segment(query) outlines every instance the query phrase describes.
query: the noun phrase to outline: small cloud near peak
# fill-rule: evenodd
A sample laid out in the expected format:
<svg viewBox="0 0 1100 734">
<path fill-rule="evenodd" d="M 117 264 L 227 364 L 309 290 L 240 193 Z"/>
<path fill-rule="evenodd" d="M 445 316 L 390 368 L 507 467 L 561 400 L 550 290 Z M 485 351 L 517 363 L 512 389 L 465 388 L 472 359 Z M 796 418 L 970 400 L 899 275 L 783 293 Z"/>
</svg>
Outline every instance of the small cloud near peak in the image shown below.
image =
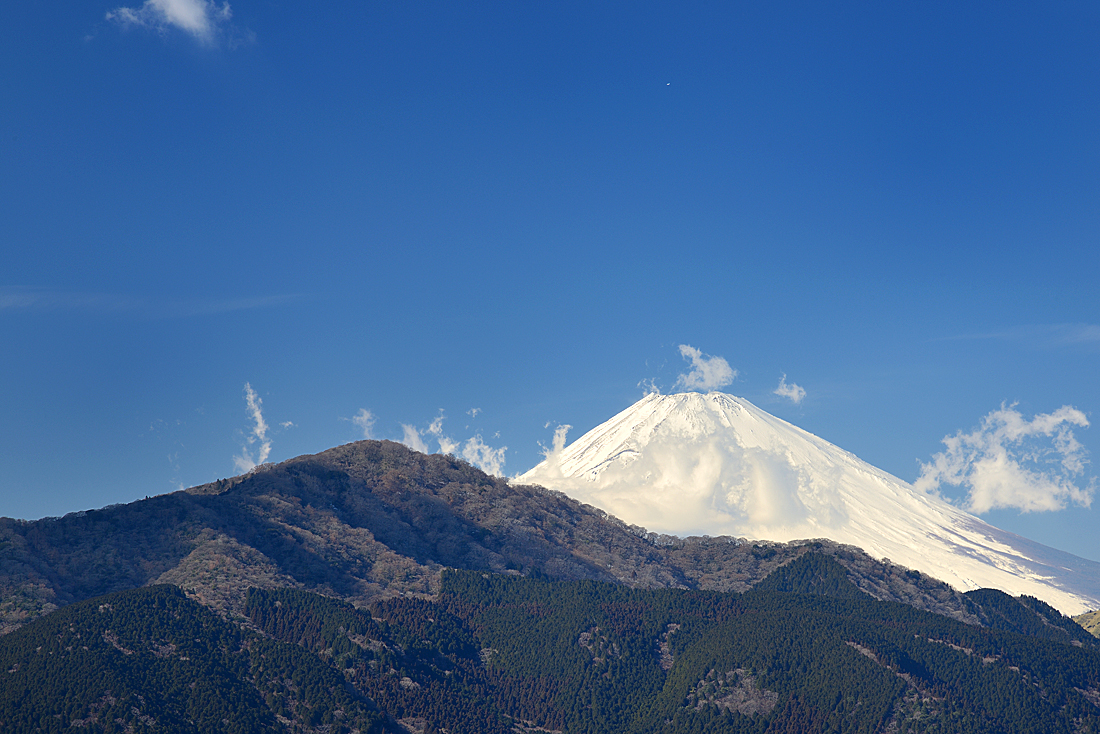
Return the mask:
<svg viewBox="0 0 1100 734">
<path fill-rule="evenodd" d="M 796 384 L 786 382 L 786 374 L 782 374 L 779 384 L 773 394 L 790 399 L 794 404 L 800 404 L 806 395 L 806 391 L 800 386 Z"/>
<path fill-rule="evenodd" d="M 351 421 L 362 430 L 364 439 L 371 439 L 374 424 L 376 419 L 372 412 L 362 407 L 356 415 L 351 418 Z"/>
<path fill-rule="evenodd" d="M 738 371 L 732 368 L 724 358 L 705 354 L 692 346 L 684 344 L 679 346 L 679 350 L 683 358 L 691 362 L 692 368 L 689 372 L 679 375 L 676 382 L 677 387 L 683 387 L 690 390 L 713 390 L 731 384 L 737 377 Z"/>
</svg>

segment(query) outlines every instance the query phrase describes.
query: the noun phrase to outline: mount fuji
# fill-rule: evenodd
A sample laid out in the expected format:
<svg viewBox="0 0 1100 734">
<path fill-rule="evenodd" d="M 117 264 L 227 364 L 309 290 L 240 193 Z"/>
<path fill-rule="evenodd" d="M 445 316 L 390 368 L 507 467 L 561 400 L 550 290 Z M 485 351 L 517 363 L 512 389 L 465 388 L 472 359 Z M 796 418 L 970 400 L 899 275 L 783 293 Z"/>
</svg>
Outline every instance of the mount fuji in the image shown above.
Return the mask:
<svg viewBox="0 0 1100 734">
<path fill-rule="evenodd" d="M 984 587 L 1037 597 L 1069 615 L 1100 608 L 1100 564 L 1042 545 L 996 527 L 865 462 L 834 445 L 731 395 L 716 393 L 651 394 L 565 447 L 557 446 L 544 461 L 514 481 L 554 489 L 652 531 L 682 536 L 703 534 L 785 542 L 798 539 L 825 538 L 860 547 L 869 554 L 929 574 L 963 591 Z"/>
</svg>

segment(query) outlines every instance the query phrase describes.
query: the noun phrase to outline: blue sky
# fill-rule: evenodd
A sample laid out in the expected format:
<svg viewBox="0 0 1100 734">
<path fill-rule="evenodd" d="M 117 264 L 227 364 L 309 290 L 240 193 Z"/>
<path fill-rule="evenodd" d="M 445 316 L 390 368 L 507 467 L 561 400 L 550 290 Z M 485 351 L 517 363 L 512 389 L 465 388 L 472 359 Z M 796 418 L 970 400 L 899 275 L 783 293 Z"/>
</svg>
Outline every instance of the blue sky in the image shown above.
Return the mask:
<svg viewBox="0 0 1100 734">
<path fill-rule="evenodd" d="M 463 450 L 471 439 L 510 476 L 532 467 L 558 424 L 571 424 L 573 438 L 639 399 L 649 384 L 670 392 L 692 368 L 680 345 L 726 360 L 737 379 L 723 387 L 911 482 L 957 432 L 972 434 L 1005 404 L 1027 421 L 1072 406 L 1090 423 L 1100 417 L 1100 241 L 1100 9 L 1093 3 L 848 3 L 360 3 L 352 5 L 154 0 L 143 4 L 110 2 L 7 3 L 0 15 L 0 515 L 34 518 L 127 501 L 231 475 L 264 453 L 274 462 L 364 437 L 402 439 L 412 430 L 434 450 L 441 435 Z M 982 512 L 990 523 L 1100 561 L 1100 509 L 1090 499 L 1100 436 L 1078 420 L 1004 449 L 1052 487 L 1075 488 L 1043 506 L 1023 502 Z M 799 403 L 775 393 L 783 376 L 806 392 Z M 974 502 L 973 491 L 945 484 L 939 490 L 959 503 Z M 1079 466 L 1064 462 L 1070 430 Z"/>
</svg>

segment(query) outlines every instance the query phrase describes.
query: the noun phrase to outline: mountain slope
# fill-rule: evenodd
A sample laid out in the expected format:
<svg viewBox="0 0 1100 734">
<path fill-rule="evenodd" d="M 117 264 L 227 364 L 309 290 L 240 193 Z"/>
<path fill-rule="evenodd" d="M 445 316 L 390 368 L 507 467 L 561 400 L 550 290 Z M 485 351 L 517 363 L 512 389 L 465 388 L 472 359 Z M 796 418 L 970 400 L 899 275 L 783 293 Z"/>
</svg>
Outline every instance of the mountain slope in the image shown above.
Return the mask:
<svg viewBox="0 0 1100 734">
<path fill-rule="evenodd" d="M 1006 619 L 1023 619 L 1019 632 L 1044 624 L 1023 611 L 990 615 L 969 597 L 928 575 L 874 559 L 857 548 L 825 540 L 786 543 L 737 541 L 727 538 L 678 538 L 649 533 L 563 495 L 540 487 L 512 485 L 452 457 L 422 454 L 392 442 L 362 441 L 263 468 L 251 474 L 133 503 L 31 522 L 0 519 L 0 632 L 8 632 L 54 609 L 95 595 L 153 584 L 175 583 L 197 601 L 231 618 L 244 615 L 249 588 L 311 590 L 362 606 L 397 596 L 429 597 L 437 593 L 444 567 L 562 579 L 608 580 L 635 587 L 745 592 L 777 569 L 809 553 L 828 555 L 845 568 L 848 580 L 874 599 L 898 602 L 979 626 Z"/>
<path fill-rule="evenodd" d="M 1066 613 L 1078 613 L 1100 606 L 1100 565 L 1005 532 L 870 465 L 851 454 L 736 397 L 719 393 L 651 394 L 519 477 L 518 481 L 554 488 L 630 522 L 661 532 L 680 535 L 704 534 L 786 541 L 802 538 L 827 538 L 864 549 L 870 555 L 925 572 L 961 590 L 988 587 L 1041 598 Z"/>
<path fill-rule="evenodd" d="M 895 565 L 875 561 L 858 549 L 830 542 L 762 543 L 732 542 L 727 538 L 679 538 L 648 533 L 555 491 L 510 484 L 451 457 L 421 454 L 393 442 L 362 441 L 260 468 L 251 474 L 133 503 L 29 522 L 0 518 L 0 633 L 7 632 L 58 607 L 104 593 L 158 583 L 177 584 L 207 606 L 231 615 L 243 614 L 248 588 L 298 588 L 328 594 L 360 605 L 398 595 L 435 593 L 443 567 L 537 575 L 555 579 L 598 579 L 647 588 L 674 587 L 744 592 L 777 568 L 811 550 L 828 553 L 846 567 L 854 583 L 877 599 L 901 602 L 980 625 L 973 603 L 942 582 Z"/>
</svg>

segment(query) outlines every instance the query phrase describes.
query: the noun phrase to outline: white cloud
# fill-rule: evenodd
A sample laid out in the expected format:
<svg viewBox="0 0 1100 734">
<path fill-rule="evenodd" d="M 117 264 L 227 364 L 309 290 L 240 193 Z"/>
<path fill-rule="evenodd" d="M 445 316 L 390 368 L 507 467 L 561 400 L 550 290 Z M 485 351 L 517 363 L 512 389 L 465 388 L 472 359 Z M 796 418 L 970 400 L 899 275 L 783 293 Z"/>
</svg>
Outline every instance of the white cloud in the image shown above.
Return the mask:
<svg viewBox="0 0 1100 734">
<path fill-rule="evenodd" d="M 443 433 L 444 411 L 440 409 L 439 414 L 429 423 L 428 427 L 422 430 L 412 425 L 402 424 L 405 436 L 401 442 L 413 449 L 427 454 L 431 451 L 424 437 L 433 436 L 439 445 L 439 453 L 460 456 L 468 462 L 488 473 L 502 477 L 503 468 L 507 447 L 493 448 L 484 443 L 482 436 L 478 434 L 464 442 L 455 440 Z"/>
<path fill-rule="evenodd" d="M 545 459 L 530 471 L 529 483 L 547 486 L 557 486 L 556 483 L 565 479 L 561 469 L 560 456 L 565 447 L 567 433 L 573 427 L 568 424 L 560 424 L 554 429 L 551 445 L 549 447 L 539 441 L 540 452 Z M 549 428 L 554 422 L 548 421 L 543 428 Z M 517 479 L 518 475 L 512 479 Z"/>
<path fill-rule="evenodd" d="M 234 463 L 237 470 L 242 473 L 250 471 L 260 464 L 266 462 L 271 450 L 271 441 L 266 436 L 268 428 L 262 414 L 262 400 L 251 387 L 250 383 L 245 382 L 245 396 L 247 411 L 254 423 L 252 430 L 246 437 L 246 445 L 241 446 L 241 454 L 234 457 Z M 259 443 L 258 451 L 254 460 L 250 446 Z"/>
<path fill-rule="evenodd" d="M 552 440 L 552 445 L 548 448 L 540 443 L 542 453 L 545 459 L 549 460 L 558 456 L 564 448 L 568 431 L 573 427 L 569 424 L 559 424 L 555 429 Z"/>
<path fill-rule="evenodd" d="M 443 409 L 440 409 L 439 413 L 431 422 L 426 430 L 429 433 L 438 438 L 442 435 L 442 424 L 445 418 Z"/>
<path fill-rule="evenodd" d="M 423 453 L 430 453 L 430 450 L 421 437 L 420 431 L 414 425 L 402 424 L 404 434 L 401 443 L 414 450 Z"/>
<path fill-rule="evenodd" d="M 807 392 L 800 386 L 796 384 L 786 382 L 786 375 L 784 374 L 781 379 L 777 388 L 774 392 L 776 395 L 790 399 L 794 404 L 800 404 Z"/>
<path fill-rule="evenodd" d="M 140 8 L 119 7 L 105 14 L 107 20 L 116 22 L 124 26 L 136 26 L 163 32 L 173 27 L 183 31 L 204 42 L 212 41 L 218 28 L 228 23 L 232 15 L 228 1 L 219 6 L 211 0 L 146 0 Z"/>
<path fill-rule="evenodd" d="M 401 442 L 410 448 L 425 453 L 431 453 L 431 451 L 423 436 L 433 436 L 439 444 L 441 453 L 453 453 L 459 445 L 442 434 L 442 425 L 445 418 L 444 411 L 440 409 L 439 414 L 431 421 L 426 429 L 421 430 L 410 424 L 401 424 L 405 435 Z"/>
<path fill-rule="evenodd" d="M 935 454 L 930 462 L 921 466 L 921 473 L 914 486 L 924 491 L 935 492 L 944 484 L 965 487 L 968 491 L 963 506 L 969 511 L 982 513 L 999 508 L 1016 508 L 1025 512 L 1052 511 L 1063 510 L 1069 502 L 1087 508 L 1091 503 L 1095 482 L 1083 489 L 1074 482 L 1088 463 L 1087 452 L 1075 438 L 1071 426 L 1088 427 L 1089 423 L 1083 412 L 1066 405 L 1053 413 L 1036 415 L 1028 421 L 1012 406 L 1003 405 L 984 417 L 979 428 L 969 434 L 957 433 L 942 439 L 947 451 Z"/>
<path fill-rule="evenodd" d="M 503 476 L 503 469 L 507 447 L 493 448 L 484 443 L 480 434 L 478 434 L 466 441 L 462 451 L 462 457 L 471 464 L 490 474 L 497 476 Z"/>
<path fill-rule="evenodd" d="M 355 416 L 351 418 L 351 421 L 362 430 L 364 439 L 368 439 L 372 438 L 372 431 L 376 418 L 369 410 L 362 408 Z"/>
<path fill-rule="evenodd" d="M 431 422 L 425 431 L 435 437 L 439 445 L 440 453 L 447 454 L 455 454 L 461 444 L 444 435 L 442 425 L 445 418 L 444 410 L 440 409 L 439 413 Z"/>
<path fill-rule="evenodd" d="M 481 408 L 473 408 L 466 412 L 469 415 L 473 418 L 477 418 L 475 417 L 481 412 Z"/>
<path fill-rule="evenodd" d="M 690 360 L 693 369 L 688 373 L 679 375 L 675 386 L 682 386 L 688 389 L 712 390 L 728 385 L 736 379 L 738 372 L 730 367 L 727 361 L 723 358 L 704 354 L 699 350 L 688 345 L 680 345 L 679 350 L 683 358 Z"/>
</svg>

